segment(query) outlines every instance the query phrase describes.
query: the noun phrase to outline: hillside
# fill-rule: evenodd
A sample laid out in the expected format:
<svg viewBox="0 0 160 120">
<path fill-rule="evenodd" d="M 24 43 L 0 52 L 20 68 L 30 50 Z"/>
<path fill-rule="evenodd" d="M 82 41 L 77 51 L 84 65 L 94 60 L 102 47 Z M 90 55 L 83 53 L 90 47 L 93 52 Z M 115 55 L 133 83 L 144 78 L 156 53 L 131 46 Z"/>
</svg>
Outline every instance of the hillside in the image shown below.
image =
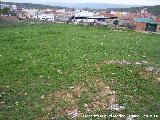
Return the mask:
<svg viewBox="0 0 160 120">
<path fill-rule="evenodd" d="M 157 6 L 148 6 L 138 7 L 124 8 L 119 8 L 113 9 L 115 8 L 111 9 L 107 9 L 110 10 L 114 10 L 128 12 L 139 12 L 143 9 L 147 8 L 147 10 L 148 12 L 154 14 L 152 15 L 160 16 L 160 5 L 155 5 Z"/>
<path fill-rule="evenodd" d="M 160 117 L 160 66 L 160 47 L 159 35 L 151 34 L 144 34 L 131 31 L 118 31 L 109 29 L 105 27 L 92 27 L 64 24 L 47 24 L 43 25 L 34 25 L 7 27 L 0 28 L 0 62 L 1 66 L 0 73 L 0 105 L 1 109 L 0 114 L 0 120 L 49 120 L 53 119 L 60 120 L 72 120 L 74 119 L 79 120 L 94 119 L 86 115 L 103 115 L 107 118 L 99 118 L 102 120 L 111 119 L 115 120 L 115 118 L 110 115 L 125 115 L 123 119 L 129 118 L 129 115 L 139 115 L 136 120 L 156 120 L 158 115 Z M 152 115 L 148 119 L 146 115 Z"/>
<path fill-rule="evenodd" d="M 14 5 L 12 4 L 17 5 L 17 7 L 21 8 L 22 7 L 29 8 L 30 9 L 34 8 L 41 9 L 49 8 L 50 9 L 61 9 L 65 8 L 68 9 L 65 7 L 57 6 L 45 5 L 39 4 L 25 3 L 20 3 L 6 2 L 0 2 L 3 4 Z"/>
<path fill-rule="evenodd" d="M 86 8 L 91 9 L 95 9 L 96 10 L 100 9 L 115 8 L 125 8 L 134 7 L 138 7 L 135 5 L 130 5 L 116 4 L 102 3 L 56 3 L 58 6 L 62 6 L 71 8 L 82 9 Z M 51 3 L 49 4 L 54 5 L 55 3 Z"/>
</svg>

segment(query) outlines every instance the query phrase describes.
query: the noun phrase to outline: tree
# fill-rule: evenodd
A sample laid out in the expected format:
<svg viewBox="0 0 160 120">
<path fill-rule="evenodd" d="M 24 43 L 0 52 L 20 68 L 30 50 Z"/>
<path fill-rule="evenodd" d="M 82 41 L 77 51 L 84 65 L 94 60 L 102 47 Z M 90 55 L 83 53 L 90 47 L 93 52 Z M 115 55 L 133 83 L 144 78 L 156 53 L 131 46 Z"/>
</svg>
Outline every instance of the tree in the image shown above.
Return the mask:
<svg viewBox="0 0 160 120">
<path fill-rule="evenodd" d="M 9 15 L 9 13 L 10 9 L 6 7 L 7 8 L 4 8 L 0 10 L 1 14 L 5 14 Z"/>
</svg>

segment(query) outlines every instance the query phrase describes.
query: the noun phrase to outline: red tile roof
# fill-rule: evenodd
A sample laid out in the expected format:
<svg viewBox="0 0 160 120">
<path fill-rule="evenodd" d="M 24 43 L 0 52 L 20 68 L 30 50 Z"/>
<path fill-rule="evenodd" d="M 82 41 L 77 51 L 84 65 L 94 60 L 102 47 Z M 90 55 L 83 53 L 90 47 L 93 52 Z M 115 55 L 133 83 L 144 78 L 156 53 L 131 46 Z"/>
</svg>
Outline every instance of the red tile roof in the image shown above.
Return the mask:
<svg viewBox="0 0 160 120">
<path fill-rule="evenodd" d="M 160 24 L 160 18 L 156 18 L 156 22 L 159 22 Z"/>
<path fill-rule="evenodd" d="M 104 13 L 106 12 L 102 13 L 99 13 L 98 16 L 111 17 L 118 17 L 110 13 Z"/>
</svg>

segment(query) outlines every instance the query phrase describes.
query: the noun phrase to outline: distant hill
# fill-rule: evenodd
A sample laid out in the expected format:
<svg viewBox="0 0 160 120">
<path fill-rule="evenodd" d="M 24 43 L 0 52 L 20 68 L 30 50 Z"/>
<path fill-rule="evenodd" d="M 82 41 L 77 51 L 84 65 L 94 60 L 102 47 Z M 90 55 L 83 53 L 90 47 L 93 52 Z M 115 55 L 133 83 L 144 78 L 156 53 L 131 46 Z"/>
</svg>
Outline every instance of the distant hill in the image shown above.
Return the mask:
<svg viewBox="0 0 160 120">
<path fill-rule="evenodd" d="M 99 10 L 103 9 L 119 11 L 128 12 L 139 12 L 146 7 L 148 12 L 154 14 L 152 15 L 160 16 L 160 5 L 152 6 L 142 6 L 144 7 L 129 5 L 112 4 L 102 3 L 84 3 L 86 4 L 82 3 L 79 4 L 75 3 L 51 3 L 53 2 L 49 3 L 44 4 L 46 5 L 39 4 L 25 3 L 21 3 L 5 2 L 0 2 L 0 3 L 4 4 L 13 5 L 13 4 L 18 6 L 19 7 L 23 7 L 31 9 L 33 8 L 42 9 L 48 8 L 51 9 L 68 9 L 72 8 L 81 9 L 85 8 L 97 10 L 99 9 Z"/>
<path fill-rule="evenodd" d="M 147 11 L 152 14 L 156 16 L 160 16 L 160 5 L 155 5 L 157 6 L 148 6 L 138 7 L 124 8 L 112 8 L 107 10 L 113 10 L 127 12 L 139 12 L 143 9 L 147 8 Z"/>
<path fill-rule="evenodd" d="M 133 7 L 137 7 L 139 6 L 131 5 L 116 4 L 100 3 L 67 3 L 51 2 L 46 2 L 46 3 L 42 5 L 43 4 L 39 4 L 25 3 L 21 3 L 5 2 L 0 2 L 2 3 L 11 5 L 14 4 L 18 6 L 18 7 L 25 6 L 27 8 L 31 8 L 29 9 L 36 8 L 40 9 L 49 8 L 67 8 L 65 9 L 69 8 L 84 9 L 82 8 L 96 9 L 100 9 L 115 8 L 126 8 Z"/>
<path fill-rule="evenodd" d="M 66 7 L 80 9 L 86 8 L 93 9 L 100 9 L 115 8 L 126 8 L 133 7 L 137 7 L 139 6 L 131 5 L 127 5 L 119 4 L 115 4 L 101 3 L 49 3 L 50 5 L 54 5 L 57 4 L 55 5 Z"/>
<path fill-rule="evenodd" d="M 31 9 L 35 8 L 39 9 L 43 9 L 47 8 L 52 9 L 64 9 L 62 8 L 68 9 L 65 7 L 57 6 L 45 5 L 39 4 L 25 3 L 21 3 L 7 2 L 0 2 L 0 3 L 4 4 L 13 5 L 13 4 L 18 6 L 16 7 L 21 7 L 19 8 L 23 7 Z"/>
</svg>

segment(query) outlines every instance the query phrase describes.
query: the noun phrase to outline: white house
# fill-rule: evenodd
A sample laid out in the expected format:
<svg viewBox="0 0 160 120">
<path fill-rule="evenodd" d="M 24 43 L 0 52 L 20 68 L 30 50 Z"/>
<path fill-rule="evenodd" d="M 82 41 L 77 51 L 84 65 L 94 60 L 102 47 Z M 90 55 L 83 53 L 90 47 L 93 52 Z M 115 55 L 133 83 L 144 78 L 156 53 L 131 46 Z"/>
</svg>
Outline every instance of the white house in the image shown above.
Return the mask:
<svg viewBox="0 0 160 120">
<path fill-rule="evenodd" d="M 57 9 L 56 12 L 66 13 L 65 12 L 67 11 L 64 9 Z"/>
<path fill-rule="evenodd" d="M 11 5 L 10 10 L 13 11 L 17 11 L 17 6 L 15 5 Z"/>
<path fill-rule="evenodd" d="M 0 4 L 0 9 L 2 9 L 8 6 L 5 4 Z"/>
<path fill-rule="evenodd" d="M 41 20 L 54 21 L 54 14 L 39 14 L 38 16 L 37 14 L 37 19 Z"/>
<path fill-rule="evenodd" d="M 95 16 L 97 15 L 93 12 L 86 11 L 82 10 L 75 10 L 74 13 L 74 17 L 76 18 L 75 22 L 77 23 L 82 22 L 88 22 L 86 23 L 93 22 L 97 22 L 95 21 L 97 20 L 90 18 Z M 89 18 L 89 19 L 88 20 L 88 18 Z"/>
</svg>

